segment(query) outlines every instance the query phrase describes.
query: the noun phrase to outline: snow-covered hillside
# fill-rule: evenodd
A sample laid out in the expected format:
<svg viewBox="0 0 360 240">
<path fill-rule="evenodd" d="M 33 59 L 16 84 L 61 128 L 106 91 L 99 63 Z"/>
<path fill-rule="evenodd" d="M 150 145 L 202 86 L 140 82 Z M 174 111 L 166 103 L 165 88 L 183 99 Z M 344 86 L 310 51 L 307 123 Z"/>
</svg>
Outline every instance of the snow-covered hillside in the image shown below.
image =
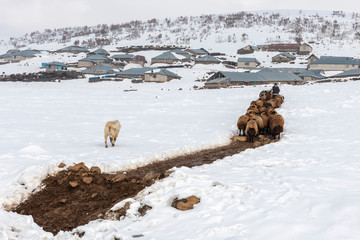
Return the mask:
<svg viewBox="0 0 360 240">
<path fill-rule="evenodd" d="M 170 44 L 188 46 L 196 48 L 203 47 L 210 50 L 221 51 L 233 55 L 237 49 L 248 44 L 257 45 L 278 42 L 294 42 L 297 38 L 315 45 L 319 52 L 325 49 L 330 56 L 335 53 L 328 47 L 330 43 L 342 48 L 346 55 L 358 56 L 360 53 L 357 49 L 360 39 L 360 14 L 355 13 L 288 10 L 273 11 L 241 12 L 232 14 L 218 15 L 186 16 L 169 19 L 152 19 L 148 21 L 135 21 L 109 25 L 103 24 L 95 26 L 71 27 L 56 29 L 48 29 L 42 32 L 29 33 L 19 38 L 14 38 L 1 44 L 2 52 L 15 46 L 23 48 L 35 48 L 54 50 L 76 43 L 91 48 L 108 45 L 120 46 L 154 44 L 155 45 Z"/>
</svg>

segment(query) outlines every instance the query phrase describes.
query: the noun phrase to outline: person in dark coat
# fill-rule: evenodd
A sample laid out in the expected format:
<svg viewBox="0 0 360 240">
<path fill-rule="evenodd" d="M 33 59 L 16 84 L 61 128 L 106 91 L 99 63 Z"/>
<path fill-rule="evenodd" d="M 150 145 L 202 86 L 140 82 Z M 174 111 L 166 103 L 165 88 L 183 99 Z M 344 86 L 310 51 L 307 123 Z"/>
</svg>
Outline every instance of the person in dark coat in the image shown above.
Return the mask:
<svg viewBox="0 0 360 240">
<path fill-rule="evenodd" d="M 273 95 L 279 95 L 280 90 L 276 82 L 272 88 L 272 90 L 271 90 Z"/>
</svg>

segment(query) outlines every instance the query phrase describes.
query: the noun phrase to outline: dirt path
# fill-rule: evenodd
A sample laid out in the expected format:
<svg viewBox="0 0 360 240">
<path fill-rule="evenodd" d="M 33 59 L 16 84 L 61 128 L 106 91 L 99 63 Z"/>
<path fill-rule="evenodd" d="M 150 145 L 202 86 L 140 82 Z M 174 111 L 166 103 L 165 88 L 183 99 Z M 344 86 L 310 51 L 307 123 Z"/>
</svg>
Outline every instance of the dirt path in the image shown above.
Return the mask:
<svg viewBox="0 0 360 240">
<path fill-rule="evenodd" d="M 54 176 L 50 176 L 43 181 L 44 188 L 40 191 L 30 196 L 26 201 L 22 203 L 13 210 L 19 214 L 32 215 L 36 223 L 47 231 L 56 234 L 61 230 L 68 231 L 97 219 L 103 218 L 108 210 L 117 203 L 127 198 L 133 197 L 146 187 L 151 185 L 157 180 L 167 176 L 166 171 L 174 167 L 179 167 L 183 166 L 192 167 L 211 163 L 215 161 L 241 152 L 248 148 L 253 148 L 255 144 L 237 141 L 232 141 L 229 145 L 201 151 L 157 162 L 129 171 L 125 174 L 121 173 L 113 174 L 103 174 L 99 168 L 94 167 L 89 169 L 83 164 L 78 164 L 62 171 Z M 269 138 L 264 138 L 257 145 L 263 145 L 270 142 Z M 125 215 L 125 211 L 119 215 Z"/>
</svg>

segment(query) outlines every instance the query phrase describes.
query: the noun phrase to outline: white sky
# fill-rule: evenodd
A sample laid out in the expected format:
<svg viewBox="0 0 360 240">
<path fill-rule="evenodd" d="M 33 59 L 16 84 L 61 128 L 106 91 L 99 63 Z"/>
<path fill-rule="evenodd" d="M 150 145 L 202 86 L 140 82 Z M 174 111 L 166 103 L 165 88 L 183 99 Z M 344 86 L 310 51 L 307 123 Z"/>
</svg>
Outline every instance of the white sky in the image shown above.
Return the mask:
<svg viewBox="0 0 360 240">
<path fill-rule="evenodd" d="M 86 25 L 90 26 L 105 23 L 109 24 L 126 22 L 132 20 L 145 20 L 153 18 L 159 18 L 183 16 L 193 16 L 205 14 L 229 13 L 243 11 L 281 9 L 324 10 L 341 10 L 349 12 L 360 12 L 360 0 L 324 1 L 304 0 L 300 1 L 278 0 L 182 0 L 178 1 L 164 0 L 86 0 L 0 0 L 0 38 L 40 30 L 58 28 L 70 26 L 82 26 Z"/>
</svg>

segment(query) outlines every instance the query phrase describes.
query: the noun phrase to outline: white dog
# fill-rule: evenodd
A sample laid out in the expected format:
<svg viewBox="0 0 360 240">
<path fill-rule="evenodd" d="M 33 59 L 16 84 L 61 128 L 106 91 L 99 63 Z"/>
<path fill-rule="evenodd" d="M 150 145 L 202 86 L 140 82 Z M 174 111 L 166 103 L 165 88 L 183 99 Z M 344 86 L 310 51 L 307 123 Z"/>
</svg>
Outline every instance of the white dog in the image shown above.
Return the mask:
<svg viewBox="0 0 360 240">
<path fill-rule="evenodd" d="M 107 122 L 104 131 L 105 145 L 106 149 L 108 147 L 107 143 L 107 139 L 109 136 L 112 146 L 115 146 L 115 142 L 118 136 L 121 126 L 119 121 L 117 120 L 113 121 L 111 121 Z"/>
</svg>

